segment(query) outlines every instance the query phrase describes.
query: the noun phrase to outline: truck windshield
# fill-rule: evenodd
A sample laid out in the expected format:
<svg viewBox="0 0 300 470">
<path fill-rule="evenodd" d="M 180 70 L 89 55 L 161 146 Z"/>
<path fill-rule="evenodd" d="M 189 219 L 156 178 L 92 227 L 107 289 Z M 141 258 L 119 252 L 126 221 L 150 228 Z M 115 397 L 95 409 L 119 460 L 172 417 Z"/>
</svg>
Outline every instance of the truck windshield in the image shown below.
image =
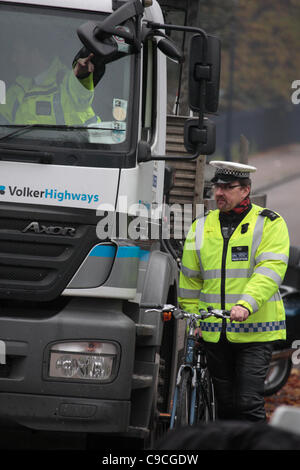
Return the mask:
<svg viewBox="0 0 300 470">
<path fill-rule="evenodd" d="M 115 37 L 118 53 L 112 62 L 106 64 L 101 57 L 94 55 L 82 45 L 77 35 L 77 28 L 86 21 L 101 21 L 105 18 L 104 14 L 54 8 L 0 4 L 0 144 L 11 143 L 36 145 L 45 143 L 54 147 L 79 147 L 88 150 L 103 148 L 107 151 L 116 152 L 128 148 L 130 131 L 129 121 L 131 102 L 132 55 L 128 54 L 128 47 L 120 37 Z"/>
</svg>

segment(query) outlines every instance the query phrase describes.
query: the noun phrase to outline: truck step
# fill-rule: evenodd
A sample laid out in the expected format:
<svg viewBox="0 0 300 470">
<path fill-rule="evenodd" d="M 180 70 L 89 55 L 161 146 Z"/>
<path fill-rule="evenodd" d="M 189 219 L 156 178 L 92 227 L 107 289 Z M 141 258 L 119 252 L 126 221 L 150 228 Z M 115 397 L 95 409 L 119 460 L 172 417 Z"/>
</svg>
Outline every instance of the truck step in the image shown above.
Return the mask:
<svg viewBox="0 0 300 470">
<path fill-rule="evenodd" d="M 136 324 L 136 334 L 138 337 L 151 336 L 152 336 L 155 330 L 155 326 L 151 325 L 143 324 Z"/>
<path fill-rule="evenodd" d="M 135 389 L 146 388 L 152 386 L 153 378 L 153 376 L 151 375 L 143 375 L 133 374 L 132 379 L 132 388 Z"/>
<path fill-rule="evenodd" d="M 130 437 L 141 438 L 146 438 L 149 434 L 149 429 L 145 427 L 131 426 L 129 426 L 127 432 Z"/>
</svg>

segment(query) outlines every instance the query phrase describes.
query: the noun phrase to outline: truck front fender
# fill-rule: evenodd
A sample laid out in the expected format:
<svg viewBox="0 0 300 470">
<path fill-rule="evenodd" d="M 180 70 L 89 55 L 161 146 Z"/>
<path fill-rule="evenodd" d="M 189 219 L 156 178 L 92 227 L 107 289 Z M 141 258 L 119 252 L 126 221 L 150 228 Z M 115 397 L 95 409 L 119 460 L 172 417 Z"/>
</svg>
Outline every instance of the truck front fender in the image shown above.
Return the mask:
<svg viewBox="0 0 300 470">
<path fill-rule="evenodd" d="M 167 253 L 159 251 L 152 251 L 150 256 L 145 275 L 141 298 L 141 304 L 154 304 L 161 305 L 166 304 L 170 287 L 177 283 L 178 273 L 178 268 L 174 259 Z"/>
</svg>

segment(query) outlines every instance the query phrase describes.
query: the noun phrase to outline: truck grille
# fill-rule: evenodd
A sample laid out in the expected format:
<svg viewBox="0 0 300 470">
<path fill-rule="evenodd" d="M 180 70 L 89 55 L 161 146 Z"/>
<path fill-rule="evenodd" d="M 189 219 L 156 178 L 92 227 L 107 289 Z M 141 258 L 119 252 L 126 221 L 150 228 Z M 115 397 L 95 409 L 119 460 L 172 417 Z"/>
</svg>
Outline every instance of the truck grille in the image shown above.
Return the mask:
<svg viewBox="0 0 300 470">
<path fill-rule="evenodd" d="M 55 299 L 65 288 L 92 247 L 97 242 L 96 233 L 96 217 L 94 212 L 85 210 L 45 207 L 2 203 L 0 207 L 0 298 L 47 301 Z"/>
</svg>

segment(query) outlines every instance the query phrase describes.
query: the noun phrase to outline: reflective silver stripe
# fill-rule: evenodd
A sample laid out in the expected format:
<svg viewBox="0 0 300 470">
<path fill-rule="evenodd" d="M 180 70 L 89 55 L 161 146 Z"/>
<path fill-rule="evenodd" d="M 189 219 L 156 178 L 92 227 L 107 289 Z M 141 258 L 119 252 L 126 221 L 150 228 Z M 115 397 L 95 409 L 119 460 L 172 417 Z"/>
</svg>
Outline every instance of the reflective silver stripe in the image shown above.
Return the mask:
<svg viewBox="0 0 300 470">
<path fill-rule="evenodd" d="M 248 278 L 250 277 L 252 273 L 250 270 L 251 269 L 226 269 L 226 278 Z"/>
<path fill-rule="evenodd" d="M 16 99 L 14 103 L 14 105 L 12 111 L 12 122 L 16 121 L 15 120 L 16 115 L 17 111 L 20 106 L 20 103 L 18 99 Z"/>
<path fill-rule="evenodd" d="M 221 299 L 220 294 L 212 294 L 200 292 L 200 301 L 210 304 L 211 303 L 220 303 Z M 240 294 L 226 294 L 225 301 L 226 303 L 230 303 L 234 304 L 235 303 L 242 298 Z"/>
<path fill-rule="evenodd" d="M 279 291 L 278 291 L 267 301 L 269 302 L 276 301 L 280 301 L 282 300 L 281 295 Z"/>
<path fill-rule="evenodd" d="M 197 278 L 201 277 L 201 275 L 200 271 L 193 270 L 182 265 L 181 270 L 182 274 L 187 277 L 190 278 Z"/>
<path fill-rule="evenodd" d="M 219 269 L 214 269 L 210 270 L 207 270 L 203 272 L 203 278 L 204 280 L 211 279 L 217 279 L 221 278 L 221 270 Z"/>
<path fill-rule="evenodd" d="M 247 294 L 224 294 L 226 295 L 225 302 L 231 304 L 235 304 L 239 301 L 243 300 L 249 303 L 252 307 L 254 312 L 258 311 L 258 306 L 256 300 L 251 296 Z M 210 304 L 211 303 L 220 303 L 220 295 L 218 294 L 212 294 L 200 292 L 200 301 Z M 281 300 L 281 296 L 279 292 L 277 292 L 267 301 L 270 302 L 275 301 L 279 301 Z"/>
<path fill-rule="evenodd" d="M 200 301 L 210 304 L 211 303 L 220 303 L 220 294 L 209 294 L 201 292 L 200 295 Z"/>
<path fill-rule="evenodd" d="M 199 265 L 202 277 L 204 278 L 204 272 L 202 263 L 201 259 L 200 250 L 203 244 L 204 225 L 206 220 L 207 216 L 203 217 L 201 217 L 197 222 L 195 236 L 195 242 L 196 252 L 198 256 L 199 261 Z"/>
<path fill-rule="evenodd" d="M 60 93 L 56 93 L 53 97 L 53 107 L 55 116 L 56 124 L 59 125 L 64 125 L 65 123 L 64 114 L 61 103 L 61 95 Z"/>
<path fill-rule="evenodd" d="M 99 122 L 98 121 L 98 119 L 96 115 L 94 115 L 94 116 L 85 121 L 84 124 L 85 125 L 87 126 L 91 124 Z"/>
<path fill-rule="evenodd" d="M 248 278 L 252 275 L 249 269 L 226 269 L 226 278 Z M 213 270 L 208 270 L 204 271 L 203 275 L 203 279 L 205 280 L 210 279 L 217 279 L 221 278 L 221 270 L 219 269 L 215 269 Z"/>
<path fill-rule="evenodd" d="M 227 323 L 226 328 L 227 332 L 248 333 L 253 333 L 257 332 L 262 333 L 272 331 L 276 331 L 285 329 L 286 327 L 285 321 L 266 321 L 268 322 L 246 323 L 239 323 L 241 322 L 233 323 Z"/>
<path fill-rule="evenodd" d="M 271 269 L 263 266 L 260 266 L 254 270 L 254 273 L 257 273 L 268 277 L 272 279 L 278 286 L 279 287 L 282 282 L 282 280 L 279 274 L 278 274 Z"/>
<path fill-rule="evenodd" d="M 279 291 L 278 291 L 270 298 L 269 298 L 267 302 L 280 301 L 282 300 L 281 296 Z M 243 294 L 245 295 L 240 296 L 237 302 L 240 300 L 244 300 L 251 304 L 252 306 L 252 303 L 248 300 L 251 300 L 256 303 L 256 302 L 253 297 L 249 296 L 251 295 Z M 247 295 L 247 300 L 246 298 Z"/>
<path fill-rule="evenodd" d="M 244 294 L 237 300 L 243 300 L 249 303 L 251 306 L 253 310 L 253 314 L 254 313 L 258 311 L 258 305 L 256 301 L 253 297 L 248 294 Z"/>
<path fill-rule="evenodd" d="M 250 269 L 226 269 L 226 278 L 249 278 L 251 275 Z"/>
<path fill-rule="evenodd" d="M 290 258 L 284 254 L 269 252 L 262 252 L 255 260 L 256 264 L 260 263 L 258 262 L 269 260 L 282 261 L 287 264 L 288 264 L 288 259 Z"/>
<path fill-rule="evenodd" d="M 262 239 L 264 223 L 265 219 L 263 216 L 258 215 L 253 233 L 252 241 L 252 245 L 250 263 L 250 268 L 252 271 L 255 265 L 255 255 L 258 248 L 260 244 Z"/>
<path fill-rule="evenodd" d="M 189 299 L 199 299 L 200 294 L 200 290 L 196 290 L 181 288 L 179 288 L 178 293 L 179 297 Z"/>
</svg>

